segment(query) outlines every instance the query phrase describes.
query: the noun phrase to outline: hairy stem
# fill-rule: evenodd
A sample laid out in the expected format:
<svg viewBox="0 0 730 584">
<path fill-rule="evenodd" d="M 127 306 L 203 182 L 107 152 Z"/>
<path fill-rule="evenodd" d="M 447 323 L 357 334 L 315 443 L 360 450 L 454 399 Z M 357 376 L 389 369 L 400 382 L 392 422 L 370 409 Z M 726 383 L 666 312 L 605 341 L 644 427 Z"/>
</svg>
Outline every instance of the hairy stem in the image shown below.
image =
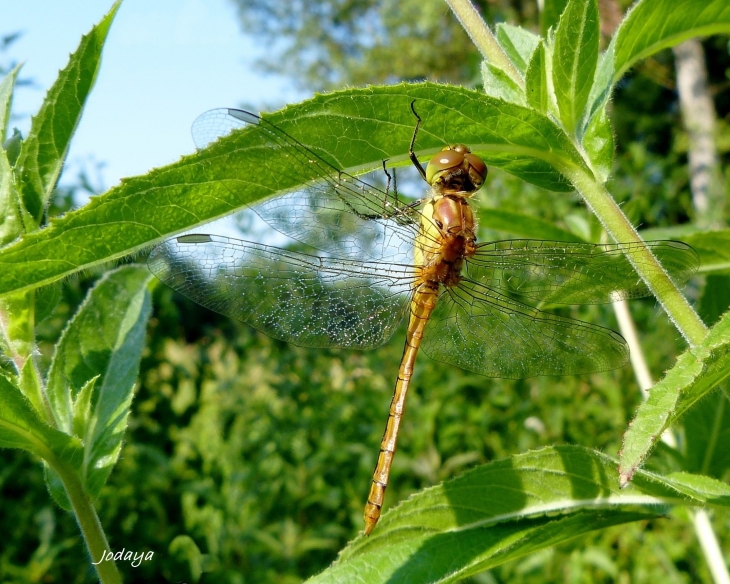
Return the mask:
<svg viewBox="0 0 730 584">
<path fill-rule="evenodd" d="M 626 256 L 667 313 L 674 324 L 692 348 L 702 341 L 706 334 L 707 328 L 649 249 L 640 247 Z M 623 243 L 642 242 L 639 234 L 602 184 L 593 177 L 587 170 L 573 166 L 563 165 L 558 169 L 569 179 L 583 197 L 590 209 L 599 219 L 609 234 L 616 242 Z"/>
<path fill-rule="evenodd" d="M 110 559 L 101 560 L 106 557 L 110 557 L 110 548 L 101 524 L 90 497 L 84 490 L 77 476 L 61 462 L 56 461 L 54 456 L 46 459 L 51 467 L 57 472 L 63 483 L 75 515 L 101 583 L 106 584 L 122 584 L 121 576 L 114 561 Z"/>
<path fill-rule="evenodd" d="M 469 0 L 445 0 L 473 42 L 485 59 L 506 73 L 518 86 L 524 90 L 525 84 L 523 77 L 503 50 L 479 13 Z"/>
</svg>

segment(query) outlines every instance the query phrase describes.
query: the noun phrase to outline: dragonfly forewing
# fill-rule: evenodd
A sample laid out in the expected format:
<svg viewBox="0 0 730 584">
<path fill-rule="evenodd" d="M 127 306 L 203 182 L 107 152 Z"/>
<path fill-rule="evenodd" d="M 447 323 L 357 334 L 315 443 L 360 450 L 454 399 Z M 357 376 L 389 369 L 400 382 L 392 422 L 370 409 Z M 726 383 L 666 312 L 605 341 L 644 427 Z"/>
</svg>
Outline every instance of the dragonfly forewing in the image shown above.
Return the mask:
<svg viewBox="0 0 730 584">
<path fill-rule="evenodd" d="M 250 135 L 245 148 L 228 152 L 230 172 L 235 171 L 237 156 L 246 157 L 248 168 L 255 167 L 257 172 L 239 176 L 228 182 L 229 188 L 254 187 L 258 192 L 274 194 L 249 208 L 276 230 L 319 251 L 342 257 L 367 261 L 382 260 L 395 263 L 412 261 L 414 241 L 418 233 L 419 213 L 399 201 L 394 190 L 382 190 L 342 171 L 280 128 L 248 112 L 231 109 L 218 109 L 204 113 L 194 122 L 192 131 L 196 145 L 201 149 L 236 129 L 246 128 Z M 272 186 L 273 181 L 289 186 L 278 189 Z"/>
<path fill-rule="evenodd" d="M 629 351 L 623 338 L 610 329 L 541 311 L 511 299 L 479 283 L 465 279 L 456 287 L 443 292 L 426 328 L 422 345 L 424 352 L 432 358 L 485 376 L 518 379 L 542 375 L 564 375 L 583 374 L 610 370 L 620 367 L 628 361 Z"/>
<path fill-rule="evenodd" d="M 151 271 L 163 282 L 192 300 L 212 310 L 244 322 L 272 337 L 306 347 L 348 347 L 362 349 L 376 347 L 387 341 L 403 319 L 409 303 L 414 267 L 407 265 L 388 265 L 314 256 L 220 236 L 196 234 L 170 239 L 154 249 L 148 261 Z"/>
<path fill-rule="evenodd" d="M 627 256 L 637 257 L 636 251 L 645 246 L 651 250 L 675 283 L 684 284 L 697 270 L 700 262 L 695 251 L 684 243 L 673 241 L 650 241 L 642 243 L 602 244 L 530 240 L 510 240 L 480 244 L 476 255 L 468 260 L 465 271 L 469 278 L 489 287 L 537 301 L 560 304 L 592 304 L 607 303 L 622 299 L 638 298 L 650 295 L 650 291 L 637 274 Z"/>
</svg>

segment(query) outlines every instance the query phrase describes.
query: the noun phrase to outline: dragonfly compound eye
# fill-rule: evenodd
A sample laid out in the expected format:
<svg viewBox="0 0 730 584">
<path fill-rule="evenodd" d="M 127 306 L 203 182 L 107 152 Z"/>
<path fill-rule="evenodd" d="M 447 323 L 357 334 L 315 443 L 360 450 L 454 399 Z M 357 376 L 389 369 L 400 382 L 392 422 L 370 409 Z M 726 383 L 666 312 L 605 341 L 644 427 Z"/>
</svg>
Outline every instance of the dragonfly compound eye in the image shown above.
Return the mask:
<svg viewBox="0 0 730 584">
<path fill-rule="evenodd" d="M 465 154 L 465 158 L 469 165 L 469 174 L 474 184 L 478 187 L 482 185 L 486 179 L 488 172 L 488 167 L 481 158 L 470 152 Z"/>
<path fill-rule="evenodd" d="M 464 153 L 451 149 L 447 148 L 436 154 L 429 162 L 426 169 L 426 179 L 429 184 L 433 184 L 437 177 L 446 171 L 457 169 L 463 165 L 464 159 Z"/>
</svg>

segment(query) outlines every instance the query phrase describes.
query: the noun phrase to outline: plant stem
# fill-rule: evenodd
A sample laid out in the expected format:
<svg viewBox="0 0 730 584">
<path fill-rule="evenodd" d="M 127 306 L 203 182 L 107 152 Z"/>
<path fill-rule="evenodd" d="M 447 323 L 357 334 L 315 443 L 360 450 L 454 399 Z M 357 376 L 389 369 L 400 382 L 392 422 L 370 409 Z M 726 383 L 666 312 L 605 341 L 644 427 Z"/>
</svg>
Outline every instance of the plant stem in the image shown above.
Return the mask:
<svg viewBox="0 0 730 584">
<path fill-rule="evenodd" d="M 730 584 L 730 576 L 724 560 L 722 551 L 720 547 L 715 533 L 710 521 L 707 511 L 704 509 L 696 509 L 691 512 L 693 520 L 694 527 L 714 581 L 717 584 Z"/>
<path fill-rule="evenodd" d="M 50 466 L 57 472 L 63 483 L 72 506 L 75 515 L 100 580 L 104 584 L 122 584 L 121 576 L 113 559 L 100 561 L 110 549 L 108 542 L 92 502 L 80 483 L 77 476 L 67 468 L 65 464 L 56 460 L 53 455 L 46 459 Z"/>
<path fill-rule="evenodd" d="M 525 84 L 523 77 L 503 50 L 479 13 L 469 0 L 445 0 L 460 22 L 462 26 L 485 59 L 506 73 L 518 86 L 524 90 Z"/>
<path fill-rule="evenodd" d="M 715 584 L 730 584 L 730 575 L 715 533 L 706 510 L 702 509 L 690 509 L 689 513 L 702 551 L 711 573 Z M 654 383 L 648 368 L 644 353 L 639 343 L 634 324 L 626 302 L 622 300 L 613 304 L 621 332 L 626 339 L 629 346 L 632 366 L 644 399 L 648 398 L 648 391 Z M 661 438 L 664 443 L 673 448 L 677 449 L 677 439 L 671 430 L 667 429 L 663 433 Z"/>
<path fill-rule="evenodd" d="M 667 313 L 674 324 L 690 345 L 694 347 L 704 339 L 707 329 L 697 314 L 672 281 L 657 259 L 648 248 L 638 247 L 626 256 Z M 623 243 L 642 242 L 639 234 L 602 184 L 594 179 L 588 171 L 572 165 L 560 165 L 559 169 L 572 183 L 583 197 L 587 205 L 599 219 L 609 234 L 616 242 Z"/>
</svg>

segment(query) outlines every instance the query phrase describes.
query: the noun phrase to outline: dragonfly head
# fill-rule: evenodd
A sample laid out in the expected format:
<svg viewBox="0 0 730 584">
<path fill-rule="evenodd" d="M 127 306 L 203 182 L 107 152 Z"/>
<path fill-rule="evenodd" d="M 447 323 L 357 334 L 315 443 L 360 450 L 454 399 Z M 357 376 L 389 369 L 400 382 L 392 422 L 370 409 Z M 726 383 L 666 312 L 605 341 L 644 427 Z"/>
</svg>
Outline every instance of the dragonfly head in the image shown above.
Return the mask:
<svg viewBox="0 0 730 584">
<path fill-rule="evenodd" d="M 426 179 L 431 186 L 436 187 L 445 192 L 457 193 L 457 192 L 470 194 L 476 192 L 482 185 L 487 177 L 488 169 L 485 163 L 466 146 L 462 144 L 456 144 L 445 147 L 430 160 L 426 169 Z"/>
</svg>

